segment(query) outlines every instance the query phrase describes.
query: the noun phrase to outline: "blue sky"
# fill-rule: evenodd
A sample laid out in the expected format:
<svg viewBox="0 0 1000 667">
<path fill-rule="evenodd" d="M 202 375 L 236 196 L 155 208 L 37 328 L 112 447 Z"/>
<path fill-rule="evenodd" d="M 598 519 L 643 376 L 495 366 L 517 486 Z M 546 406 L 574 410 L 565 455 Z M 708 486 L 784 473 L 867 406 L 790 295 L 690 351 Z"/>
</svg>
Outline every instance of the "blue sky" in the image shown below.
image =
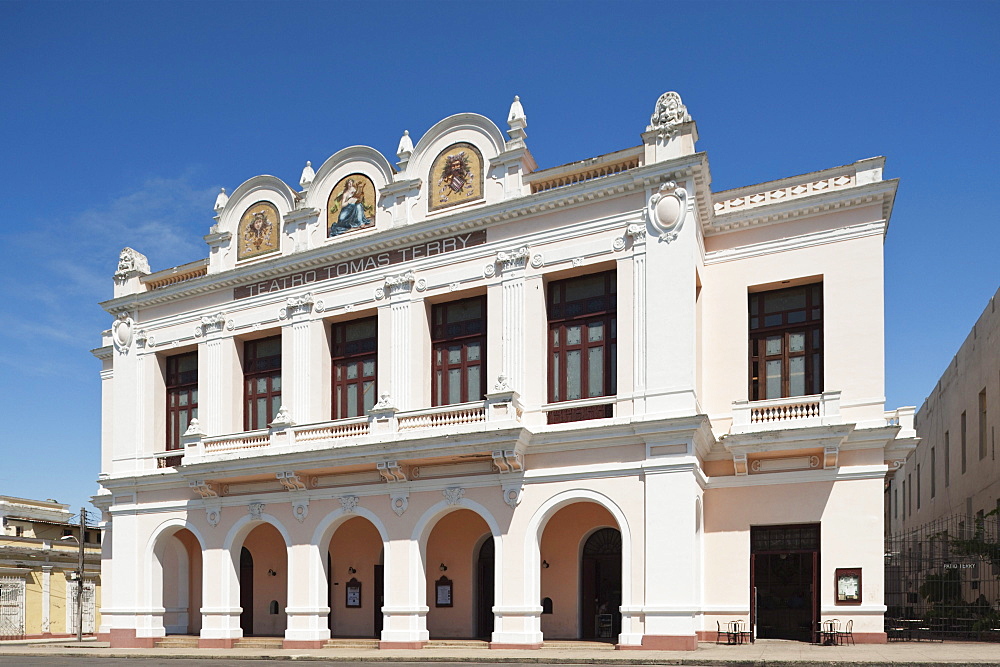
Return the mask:
<svg viewBox="0 0 1000 667">
<path fill-rule="evenodd" d="M 99 362 L 89 354 L 112 321 L 96 304 L 112 296 L 112 276 L 121 247 L 136 247 L 156 271 L 207 256 L 205 243 L 219 186 L 231 191 L 251 176 L 270 173 L 296 186 L 306 159 L 317 166 L 338 149 L 355 144 L 373 145 L 392 161 L 404 128 L 416 139 L 439 119 L 465 110 L 485 114 L 502 126 L 513 95 L 520 95 L 528 118 L 528 144 L 542 169 L 638 144 L 656 98 L 667 89 L 679 91 L 700 129 L 699 149 L 709 152 L 715 191 L 886 155 L 885 177 L 902 179 L 886 244 L 886 406 L 920 405 L 1000 284 L 1000 232 L 996 212 L 1000 59 L 1000 2 L 836 2 L 679 3 L 661 2 L 223 2 L 0 2 L 0 243 L 0 388 L 6 423 L 0 431 L 0 494 L 57 499 L 80 507 L 96 489 L 100 442 Z"/>
</svg>

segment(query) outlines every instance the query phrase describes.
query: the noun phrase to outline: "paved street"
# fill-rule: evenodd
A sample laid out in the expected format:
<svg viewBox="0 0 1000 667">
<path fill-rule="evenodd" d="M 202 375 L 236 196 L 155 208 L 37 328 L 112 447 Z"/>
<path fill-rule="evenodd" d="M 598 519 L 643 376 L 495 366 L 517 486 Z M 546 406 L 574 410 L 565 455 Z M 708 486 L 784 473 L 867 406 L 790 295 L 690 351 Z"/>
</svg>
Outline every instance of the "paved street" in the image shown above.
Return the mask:
<svg viewBox="0 0 1000 667">
<path fill-rule="evenodd" d="M 470 647 L 438 647 L 412 651 L 338 648 L 334 649 L 112 649 L 101 643 L 88 642 L 81 646 L 70 642 L 30 643 L 0 642 L 0 665 L 42 665 L 107 666 L 122 659 L 148 664 L 168 664 L 172 667 L 207 664 L 216 667 L 242 667 L 250 661 L 308 661 L 314 664 L 357 665 L 374 662 L 393 662 L 400 666 L 457 663 L 480 665 L 502 663 L 508 665 L 686 665 L 692 667 L 728 666 L 755 667 L 766 665 L 824 667 L 834 664 L 861 664 L 871 667 L 883 665 L 1000 665 L 1000 645 L 988 643 L 956 642 L 901 642 L 888 644 L 827 647 L 782 640 L 761 640 L 751 645 L 730 646 L 702 642 L 694 652 L 648 651 L 618 651 L 603 647 L 560 646 L 556 641 L 539 650 L 494 650 Z"/>
</svg>

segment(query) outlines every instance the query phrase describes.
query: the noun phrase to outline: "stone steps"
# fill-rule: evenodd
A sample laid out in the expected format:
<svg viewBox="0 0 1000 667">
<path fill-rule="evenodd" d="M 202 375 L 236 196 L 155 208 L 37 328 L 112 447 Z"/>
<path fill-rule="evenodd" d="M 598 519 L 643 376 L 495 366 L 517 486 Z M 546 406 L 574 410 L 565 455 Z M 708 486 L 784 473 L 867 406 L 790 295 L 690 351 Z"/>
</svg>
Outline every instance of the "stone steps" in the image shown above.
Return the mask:
<svg viewBox="0 0 1000 667">
<path fill-rule="evenodd" d="M 615 650 L 615 644 L 611 642 L 576 640 L 567 640 L 563 641 L 558 640 L 554 641 L 544 641 L 542 645 L 542 649 L 576 649 L 599 650 Z"/>
<path fill-rule="evenodd" d="M 360 648 L 365 649 L 378 649 L 378 640 L 374 639 L 360 638 L 335 638 L 329 640 L 325 643 L 323 648 L 336 649 L 356 649 Z"/>
<path fill-rule="evenodd" d="M 489 649 L 489 642 L 484 640 L 444 639 L 430 640 L 424 645 L 424 648 L 476 648 Z"/>
<path fill-rule="evenodd" d="M 198 636 L 184 635 L 176 635 L 162 638 L 156 641 L 155 648 L 196 648 L 200 645 Z"/>
<path fill-rule="evenodd" d="M 279 637 L 245 637 L 235 641 L 233 648 L 245 648 L 268 649 L 279 649 L 283 647 L 283 639 Z"/>
</svg>

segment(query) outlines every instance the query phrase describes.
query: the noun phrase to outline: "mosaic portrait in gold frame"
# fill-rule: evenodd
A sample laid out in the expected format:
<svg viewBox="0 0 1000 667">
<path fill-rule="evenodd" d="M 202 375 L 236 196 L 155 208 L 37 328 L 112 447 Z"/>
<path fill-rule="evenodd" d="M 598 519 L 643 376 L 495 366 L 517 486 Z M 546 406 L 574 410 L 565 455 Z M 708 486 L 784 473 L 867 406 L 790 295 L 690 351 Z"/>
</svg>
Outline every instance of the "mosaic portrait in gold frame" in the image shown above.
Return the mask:
<svg viewBox="0 0 1000 667">
<path fill-rule="evenodd" d="M 279 247 L 279 231 L 280 215 L 276 207 L 269 202 L 261 201 L 250 206 L 243 215 L 237 229 L 238 260 L 247 259 L 277 251 Z"/>
<path fill-rule="evenodd" d="M 375 223 L 375 208 L 377 192 L 371 179 L 359 172 L 343 177 L 334 187 L 327 202 L 327 222 L 328 238 L 356 230 L 373 227 Z"/>
<path fill-rule="evenodd" d="M 432 211 L 483 198 L 483 158 L 478 149 L 471 144 L 463 142 L 451 145 L 439 154 L 432 164 L 428 181 L 430 185 L 429 200 L 429 210 Z"/>
</svg>

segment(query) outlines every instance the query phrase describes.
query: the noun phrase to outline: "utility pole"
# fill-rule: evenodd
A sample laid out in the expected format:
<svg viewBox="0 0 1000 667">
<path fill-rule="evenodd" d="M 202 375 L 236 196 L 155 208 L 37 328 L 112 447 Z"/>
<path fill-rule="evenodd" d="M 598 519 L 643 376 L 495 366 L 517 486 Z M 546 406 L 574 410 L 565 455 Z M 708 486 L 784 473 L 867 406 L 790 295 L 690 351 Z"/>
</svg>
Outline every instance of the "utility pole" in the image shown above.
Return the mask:
<svg viewBox="0 0 1000 667">
<path fill-rule="evenodd" d="M 83 625 L 84 560 L 85 552 L 84 548 L 85 538 L 86 516 L 87 510 L 81 507 L 80 514 L 80 518 L 78 542 L 79 548 L 78 560 L 77 599 L 77 642 L 82 643 Z"/>
</svg>

